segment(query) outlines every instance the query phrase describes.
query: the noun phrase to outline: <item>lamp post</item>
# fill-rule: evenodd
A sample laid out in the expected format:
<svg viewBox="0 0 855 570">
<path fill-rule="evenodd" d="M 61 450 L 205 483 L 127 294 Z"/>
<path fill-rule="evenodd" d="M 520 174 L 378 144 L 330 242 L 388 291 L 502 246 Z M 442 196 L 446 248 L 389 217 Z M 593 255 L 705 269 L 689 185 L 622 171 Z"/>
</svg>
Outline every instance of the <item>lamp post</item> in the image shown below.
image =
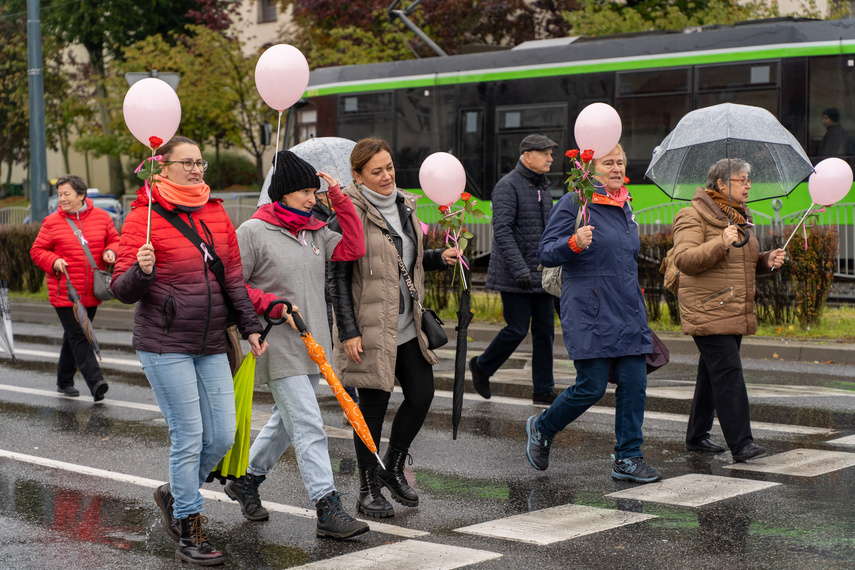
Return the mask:
<svg viewBox="0 0 855 570">
<path fill-rule="evenodd" d="M 43 64 L 41 41 L 40 9 L 39 0 L 28 0 L 27 5 L 28 16 L 27 27 L 29 107 L 30 118 L 29 123 L 30 147 L 30 178 L 31 222 L 41 222 L 47 214 L 48 186 L 46 160 L 46 145 Z"/>
</svg>

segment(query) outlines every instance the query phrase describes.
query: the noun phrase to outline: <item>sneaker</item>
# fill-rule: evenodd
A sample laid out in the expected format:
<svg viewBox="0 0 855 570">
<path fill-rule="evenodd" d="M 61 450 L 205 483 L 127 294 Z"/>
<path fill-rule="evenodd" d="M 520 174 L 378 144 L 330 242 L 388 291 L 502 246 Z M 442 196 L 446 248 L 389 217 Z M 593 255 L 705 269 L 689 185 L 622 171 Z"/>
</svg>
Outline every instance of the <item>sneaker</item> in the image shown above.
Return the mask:
<svg viewBox="0 0 855 570">
<path fill-rule="evenodd" d="M 554 392 L 546 392 L 548 393 L 533 394 L 532 398 L 533 404 L 537 405 L 540 404 L 544 405 L 549 406 L 554 402 L 558 395 Z"/>
<path fill-rule="evenodd" d="M 528 460 L 533 467 L 538 470 L 546 470 L 549 463 L 549 455 L 552 439 L 544 437 L 536 430 L 535 423 L 538 416 L 532 416 L 527 419 L 526 426 L 527 442 L 526 455 Z"/>
<path fill-rule="evenodd" d="M 750 459 L 764 455 L 768 452 L 766 449 L 751 442 L 746 445 L 738 452 L 732 454 L 734 462 L 744 462 Z"/>
<path fill-rule="evenodd" d="M 339 494 L 334 491 L 319 500 L 316 507 L 317 513 L 317 519 L 316 536 L 343 539 L 362 534 L 369 530 L 368 524 L 357 520 L 344 511 Z"/>
<path fill-rule="evenodd" d="M 57 392 L 69 397 L 79 397 L 79 391 L 73 385 L 71 386 L 57 387 Z"/>
<path fill-rule="evenodd" d="M 619 460 L 615 458 L 611 474 L 613 479 L 620 480 L 626 480 L 641 483 L 648 483 L 657 481 L 662 478 L 662 474 L 658 471 L 645 463 L 642 456 Z"/>
<path fill-rule="evenodd" d="M 472 357 L 469 362 L 469 366 L 472 376 L 474 389 L 479 395 L 486 399 L 491 399 L 491 391 L 489 377 L 480 368 L 477 363 L 477 357 Z"/>
</svg>

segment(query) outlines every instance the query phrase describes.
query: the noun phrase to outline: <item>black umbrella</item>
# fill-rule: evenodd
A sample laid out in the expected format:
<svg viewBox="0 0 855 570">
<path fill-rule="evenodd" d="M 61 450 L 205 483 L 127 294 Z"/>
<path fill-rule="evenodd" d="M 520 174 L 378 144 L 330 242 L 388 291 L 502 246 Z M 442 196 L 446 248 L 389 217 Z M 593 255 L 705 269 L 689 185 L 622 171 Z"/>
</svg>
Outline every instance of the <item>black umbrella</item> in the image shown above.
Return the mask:
<svg viewBox="0 0 855 570">
<path fill-rule="evenodd" d="M 456 327 L 457 336 L 455 358 L 455 369 L 453 391 L 453 411 L 452 415 L 453 439 L 456 440 L 458 428 L 462 415 L 465 372 L 467 363 L 468 335 L 468 328 L 474 316 L 470 309 L 471 303 L 471 289 L 467 287 L 462 289 L 459 302 L 458 314 L 458 323 Z M 469 270 L 461 266 L 464 276 L 464 283 L 470 283 Z"/>
<path fill-rule="evenodd" d="M 83 305 L 79 294 L 74 287 L 65 268 L 63 270 L 66 280 L 67 295 L 69 300 L 72 301 L 74 314 L 84 333 L 87 340 L 100 361 L 101 361 L 100 348 L 99 344 L 93 330 L 92 324 L 88 316 L 86 308 Z"/>
</svg>

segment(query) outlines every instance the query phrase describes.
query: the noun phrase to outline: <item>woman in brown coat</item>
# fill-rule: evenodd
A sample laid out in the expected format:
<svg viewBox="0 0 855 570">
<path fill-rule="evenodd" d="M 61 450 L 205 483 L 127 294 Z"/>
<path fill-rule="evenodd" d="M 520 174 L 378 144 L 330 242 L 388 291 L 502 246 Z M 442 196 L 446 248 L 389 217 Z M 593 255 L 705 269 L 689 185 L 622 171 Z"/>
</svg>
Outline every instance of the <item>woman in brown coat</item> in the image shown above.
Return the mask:
<svg viewBox="0 0 855 570">
<path fill-rule="evenodd" d="M 754 443 L 750 425 L 748 398 L 739 353 L 742 336 L 756 333 L 754 278 L 757 274 L 768 275 L 783 264 L 785 253 L 782 249 L 761 253 L 757 239 L 753 234 L 742 248 L 733 245 L 744 239 L 744 229 L 750 222 L 750 214 L 745 205 L 751 186 L 749 163 L 737 158 L 719 160 L 710 170 L 706 187 L 697 189 L 690 207 L 680 211 L 674 219 L 674 262 L 680 273 L 678 298 L 683 332 L 692 335 L 700 353 L 696 386 L 687 429 L 686 446 L 688 450 L 722 454 L 726 448 L 711 441 L 710 436 L 714 414 L 718 416 L 725 439 L 736 463 L 766 454 L 766 450 Z"/>
</svg>

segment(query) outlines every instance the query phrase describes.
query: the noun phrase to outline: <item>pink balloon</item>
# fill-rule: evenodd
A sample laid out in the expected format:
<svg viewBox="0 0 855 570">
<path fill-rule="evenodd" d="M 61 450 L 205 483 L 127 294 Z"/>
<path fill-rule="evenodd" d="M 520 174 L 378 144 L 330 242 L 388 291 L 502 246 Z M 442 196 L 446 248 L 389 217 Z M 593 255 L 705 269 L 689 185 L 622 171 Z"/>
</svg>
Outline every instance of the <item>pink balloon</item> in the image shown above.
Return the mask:
<svg viewBox="0 0 855 570">
<path fill-rule="evenodd" d="M 134 137 L 147 147 L 152 147 L 148 138 L 155 136 L 166 142 L 175 135 L 181 120 L 181 107 L 179 99 L 175 91 L 165 82 L 156 78 L 145 78 L 133 84 L 126 93 L 123 104 L 123 112 L 125 123 Z"/>
<path fill-rule="evenodd" d="M 599 158 L 608 154 L 615 148 L 619 141 L 622 133 L 622 123 L 617 111 L 609 105 L 604 103 L 593 103 L 584 108 L 577 117 L 574 130 L 575 139 L 580 151 L 593 150 L 595 158 Z"/>
<path fill-rule="evenodd" d="M 853 172 L 848 163 L 839 158 L 827 158 L 816 165 L 808 180 L 809 192 L 814 203 L 820 205 L 829 206 L 843 199 L 852 188 L 853 180 Z"/>
<path fill-rule="evenodd" d="M 305 56 L 296 48 L 287 44 L 278 44 L 268 48 L 260 57 L 255 68 L 255 81 L 258 92 L 264 101 L 272 108 L 281 112 L 289 108 L 302 97 L 308 85 L 310 71 Z"/>
<path fill-rule="evenodd" d="M 433 201 L 439 205 L 451 205 L 459 199 L 465 188 L 466 178 L 464 167 L 457 158 L 446 152 L 436 152 L 427 157 L 420 167 L 419 178 L 424 193 Z"/>
</svg>

